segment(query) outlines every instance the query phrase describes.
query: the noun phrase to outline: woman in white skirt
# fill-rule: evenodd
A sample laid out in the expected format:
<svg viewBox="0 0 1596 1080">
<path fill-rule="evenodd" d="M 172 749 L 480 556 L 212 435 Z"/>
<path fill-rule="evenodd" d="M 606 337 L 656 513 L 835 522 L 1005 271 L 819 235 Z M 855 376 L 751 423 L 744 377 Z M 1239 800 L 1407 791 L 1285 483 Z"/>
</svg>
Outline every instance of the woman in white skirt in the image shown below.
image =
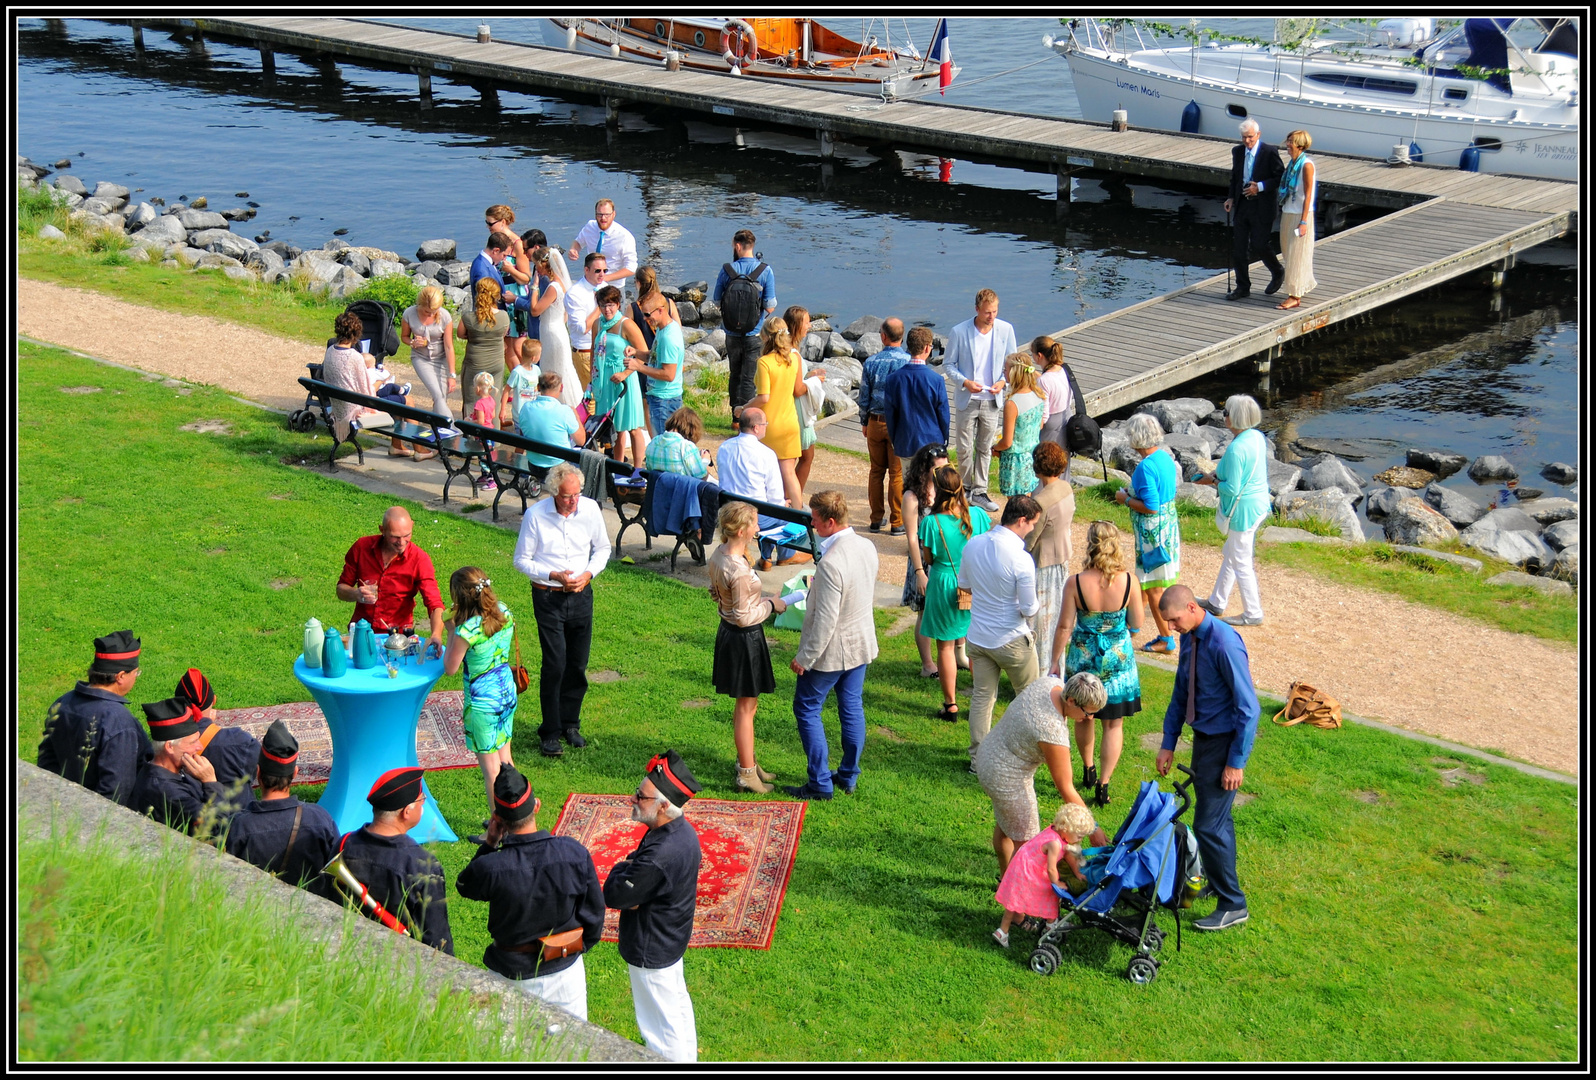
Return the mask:
<svg viewBox="0 0 1596 1080">
<path fill-rule="evenodd" d="M 1302 297 L 1317 286 L 1312 267 L 1314 237 L 1313 211 L 1316 193 L 1316 166 L 1307 154 L 1312 141 L 1308 131 L 1298 129 L 1289 133 L 1283 142 L 1291 156 L 1278 189 L 1281 208 L 1280 241 L 1284 267 L 1283 288 L 1288 298 L 1277 306 L 1286 310 L 1299 308 Z"/>
</svg>

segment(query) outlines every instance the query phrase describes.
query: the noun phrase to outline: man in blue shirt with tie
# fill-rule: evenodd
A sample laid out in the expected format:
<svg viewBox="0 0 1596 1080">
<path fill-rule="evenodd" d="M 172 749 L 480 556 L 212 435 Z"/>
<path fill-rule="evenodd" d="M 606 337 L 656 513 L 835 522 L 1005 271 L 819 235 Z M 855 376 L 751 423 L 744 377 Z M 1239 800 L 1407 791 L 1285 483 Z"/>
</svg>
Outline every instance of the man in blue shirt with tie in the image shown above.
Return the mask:
<svg viewBox="0 0 1596 1080">
<path fill-rule="evenodd" d="M 1174 690 L 1164 721 L 1163 740 L 1155 761 L 1159 775 L 1168 775 L 1182 724 L 1191 726 L 1193 743 L 1191 762 L 1196 799 L 1193 827 L 1210 887 L 1219 902 L 1214 913 L 1193 923 L 1197 930 L 1219 931 L 1246 922 L 1249 913 L 1237 876 L 1235 833 L 1231 811 L 1257 731 L 1259 708 L 1244 643 L 1235 629 L 1204 612 L 1187 586 L 1177 585 L 1167 588 L 1158 606 L 1165 618 L 1182 636 Z"/>
<path fill-rule="evenodd" d="M 1227 214 L 1234 212 L 1232 257 L 1236 275 L 1235 289 L 1226 295 L 1226 300 L 1237 301 L 1250 296 L 1249 266 L 1255 252 L 1272 274 L 1265 292 L 1272 295 L 1281 287 L 1284 274 L 1283 267 L 1269 246 L 1269 238 L 1276 215 L 1276 194 L 1285 169 L 1276 146 L 1261 142 L 1259 125 L 1249 118 L 1241 123 L 1241 143 L 1234 147 L 1229 194 L 1224 206 Z"/>
</svg>

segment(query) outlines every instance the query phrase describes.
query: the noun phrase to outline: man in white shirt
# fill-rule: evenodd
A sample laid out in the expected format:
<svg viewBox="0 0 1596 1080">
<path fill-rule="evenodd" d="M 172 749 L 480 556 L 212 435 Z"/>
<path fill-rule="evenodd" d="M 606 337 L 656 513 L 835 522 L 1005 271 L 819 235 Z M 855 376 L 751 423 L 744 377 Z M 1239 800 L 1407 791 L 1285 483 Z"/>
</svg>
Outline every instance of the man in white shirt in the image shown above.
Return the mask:
<svg viewBox="0 0 1596 1080">
<path fill-rule="evenodd" d="M 615 222 L 615 210 L 613 202 L 606 198 L 598 201 L 595 206 L 595 217 L 580 230 L 567 253 L 571 261 L 576 261 L 591 253 L 605 254 L 616 269 L 606 272 L 603 282 L 614 283 L 634 275 L 638 265 L 636 242 L 629 230 Z"/>
<path fill-rule="evenodd" d="M 994 291 L 982 288 L 975 296 L 975 317 L 952 327 L 946 352 L 946 369 L 960 380 L 955 392 L 955 445 L 960 476 L 971 502 L 994 514 L 998 508 L 988 495 L 992 445 L 1001 434 L 1005 361 L 1017 348 L 1015 333 L 1010 323 L 996 318 L 1000 301 Z"/>
<path fill-rule="evenodd" d="M 716 456 L 716 467 L 721 489 L 727 493 L 778 505 L 787 505 L 781 472 L 775 452 L 761 441 L 768 425 L 765 414 L 758 408 L 743 409 L 738 419 L 739 434 L 721 444 Z M 777 547 L 774 556 L 783 564 L 811 561 L 811 555 Z M 761 539 L 761 569 L 769 569 L 771 555 L 769 542 Z M 762 530 L 786 524 L 781 520 L 761 515 L 758 521 Z"/>
<path fill-rule="evenodd" d="M 588 326 L 588 318 L 597 308 L 596 290 L 604 285 L 608 263 L 604 254 L 594 252 L 585 256 L 583 279 L 573 282 L 563 301 L 572 353 L 572 362 L 584 392 L 589 385 L 592 371 L 592 338 Z"/>
<path fill-rule="evenodd" d="M 590 652 L 593 616 L 593 595 L 589 583 L 605 566 L 612 550 L 601 511 L 595 500 L 581 496 L 582 480 L 580 470 L 566 462 L 550 469 L 544 485 L 553 497 L 534 503 L 523 516 L 513 560 L 514 567 L 531 579 L 533 606 L 542 652 L 539 686 L 542 721 L 539 731 L 541 753 L 552 758 L 562 756 L 561 737 L 575 749 L 587 745 L 579 730 L 581 709 L 588 683 L 586 669 Z"/>
<path fill-rule="evenodd" d="M 1001 673 L 1007 672 L 1016 695 L 1037 678 L 1039 671 L 1032 630 L 1028 621 L 1039 610 L 1034 564 L 1025 547 L 1025 538 L 1037 524 L 1043 510 L 1032 496 L 1022 494 L 1011 497 L 1004 506 L 999 526 L 971 539 L 963 550 L 957 584 L 972 591 L 971 620 L 966 640 L 973 681 L 969 716 L 971 772 L 976 752 L 989 731 Z"/>
</svg>

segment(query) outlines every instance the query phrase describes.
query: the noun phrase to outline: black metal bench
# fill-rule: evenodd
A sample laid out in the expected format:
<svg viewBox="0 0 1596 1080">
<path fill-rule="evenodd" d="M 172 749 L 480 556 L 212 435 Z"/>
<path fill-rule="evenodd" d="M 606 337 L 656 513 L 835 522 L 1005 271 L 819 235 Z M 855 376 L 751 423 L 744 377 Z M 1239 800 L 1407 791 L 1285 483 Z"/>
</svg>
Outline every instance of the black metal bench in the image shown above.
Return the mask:
<svg viewBox="0 0 1596 1080">
<path fill-rule="evenodd" d="M 806 538 L 803 542 L 793 541 L 779 542 L 777 546 L 808 553 L 818 562 L 820 555 L 818 539 L 814 531 L 811 511 L 762 501 L 728 492 L 721 488 L 718 505 L 723 506 L 731 502 L 743 502 L 754 506 L 760 515 L 803 526 L 806 532 Z"/>
<path fill-rule="evenodd" d="M 333 444 L 329 454 L 329 470 L 336 468 L 336 454 L 340 444 L 355 446 L 358 463 L 363 465 L 363 451 L 356 434 L 368 434 L 384 438 L 395 438 L 420 444 L 435 450 L 446 471 L 446 478 L 443 489 L 443 503 L 448 503 L 450 486 L 455 479 L 464 476 L 471 485 L 473 497 L 478 493 L 478 480 L 472 469 L 473 462 L 486 462 L 489 454 L 480 439 L 461 430 L 459 421 L 452 425 L 446 417 L 387 399 L 356 393 L 309 377 L 301 377 L 298 382 L 307 389 L 332 436 Z M 340 440 L 333 425 L 331 412 L 333 400 L 343 401 L 387 414 L 395 420 L 392 425 L 365 426 L 351 432 L 347 439 Z M 444 434 L 452 428 L 461 433 L 452 435 Z"/>
</svg>

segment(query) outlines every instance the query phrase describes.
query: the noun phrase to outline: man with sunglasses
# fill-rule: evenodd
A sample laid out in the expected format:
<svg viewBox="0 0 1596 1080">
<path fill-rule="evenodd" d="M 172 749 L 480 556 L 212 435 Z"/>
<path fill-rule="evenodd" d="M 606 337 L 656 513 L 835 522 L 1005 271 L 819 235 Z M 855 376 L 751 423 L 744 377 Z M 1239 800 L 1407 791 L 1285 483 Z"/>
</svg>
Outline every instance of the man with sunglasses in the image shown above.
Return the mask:
<svg viewBox="0 0 1596 1080">
<path fill-rule="evenodd" d="M 37 766 L 95 791 L 124 806 L 131 805 L 137 775 L 153 757 L 154 748 L 144 728 L 129 710 L 126 699 L 138 678 L 141 643 L 128 629 L 95 639 L 94 656 L 85 679 L 54 701 L 48 711 L 37 757 Z"/>
<path fill-rule="evenodd" d="M 572 353 L 572 363 L 585 394 L 592 375 L 592 334 L 589 320 L 598 307 L 596 291 L 605 285 L 608 263 L 605 255 L 595 252 L 587 255 L 584 261 L 584 275 L 582 279 L 572 283 L 563 301 Z"/>
<path fill-rule="evenodd" d="M 897 457 L 907 462 L 923 447 L 934 443 L 946 447 L 949 431 L 949 414 L 946 381 L 927 364 L 933 345 L 933 336 L 929 327 L 917 326 L 908 331 L 907 340 L 908 363 L 887 375 L 883 392 L 883 414 L 888 437 Z"/>
</svg>

